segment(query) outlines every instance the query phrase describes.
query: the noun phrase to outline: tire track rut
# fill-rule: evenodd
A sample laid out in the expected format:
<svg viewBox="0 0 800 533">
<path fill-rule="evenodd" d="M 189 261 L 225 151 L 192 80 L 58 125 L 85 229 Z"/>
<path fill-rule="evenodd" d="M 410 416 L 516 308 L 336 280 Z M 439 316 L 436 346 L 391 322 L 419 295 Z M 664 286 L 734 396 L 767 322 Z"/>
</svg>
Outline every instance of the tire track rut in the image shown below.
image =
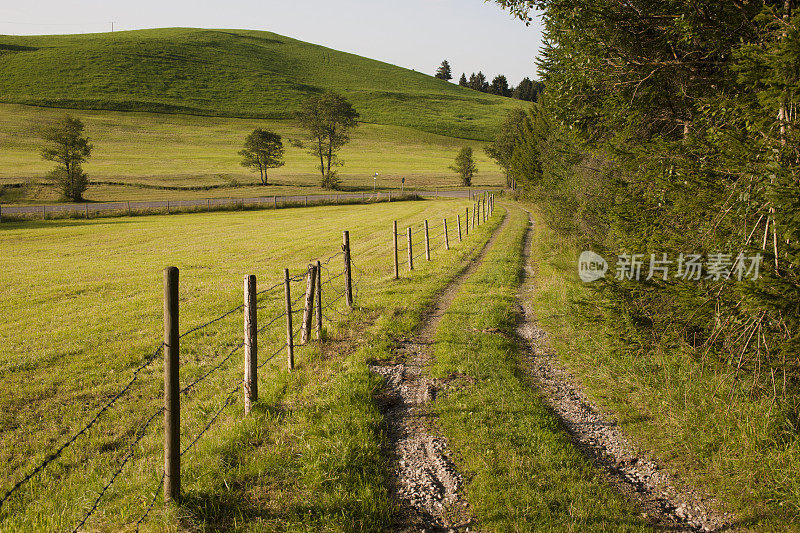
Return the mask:
<svg viewBox="0 0 800 533">
<path fill-rule="evenodd" d="M 464 282 L 480 267 L 486 255 L 509 222 L 507 213 L 502 222 L 487 241 L 475 259 L 445 289 L 435 300 L 431 310 L 423 317 L 422 325 L 413 337 L 400 343 L 395 351 L 393 360 L 378 362 L 370 366 L 371 371 L 384 377 L 385 387 L 378 399 L 386 421 L 390 453 L 393 466 L 389 493 L 398 509 L 394 530 L 403 532 L 420 531 L 435 532 L 468 531 L 473 520 L 468 504 L 461 494 L 463 479 L 454 466 L 446 439 L 440 433 L 427 407 L 446 383 L 425 376 L 423 370 L 430 361 L 434 334 L 440 321 Z"/>
<path fill-rule="evenodd" d="M 521 305 L 518 333 L 529 346 L 524 361 L 525 370 L 575 442 L 594 463 L 603 468 L 610 483 L 637 505 L 656 529 L 669 531 L 702 532 L 729 530 L 733 521 L 733 516 L 714 510 L 718 503 L 697 491 L 679 487 L 668 473 L 629 441 L 617 424 L 604 415 L 590 400 L 579 383 L 556 357 L 549 346 L 546 332 L 538 326 L 530 300 L 535 270 L 531 264 L 532 218 L 528 211 L 529 223 L 523 255 L 526 276 L 518 298 Z"/>
</svg>

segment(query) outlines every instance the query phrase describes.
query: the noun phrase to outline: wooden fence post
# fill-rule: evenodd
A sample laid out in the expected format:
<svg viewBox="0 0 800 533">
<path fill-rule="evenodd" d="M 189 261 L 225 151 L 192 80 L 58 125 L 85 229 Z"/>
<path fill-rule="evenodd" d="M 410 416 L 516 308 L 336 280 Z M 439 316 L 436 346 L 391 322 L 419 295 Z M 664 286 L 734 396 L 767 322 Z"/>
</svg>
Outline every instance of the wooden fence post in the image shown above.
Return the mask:
<svg viewBox="0 0 800 533">
<path fill-rule="evenodd" d="M 274 195 L 273 198 L 273 205 L 274 209 L 277 209 L 278 207 L 277 199 L 277 195 Z"/>
<path fill-rule="evenodd" d="M 244 397 L 244 406 L 245 416 L 251 412 L 253 403 L 257 401 L 258 397 L 257 363 L 258 359 L 257 354 L 258 345 L 257 340 L 257 302 L 256 275 L 244 275 L 244 282 Z"/>
<path fill-rule="evenodd" d="M 308 198 L 307 194 L 304 198 L 304 206 L 307 207 L 308 207 Z"/>
<path fill-rule="evenodd" d="M 396 219 L 393 223 L 393 234 L 394 256 L 394 278 L 399 280 L 399 263 L 398 244 L 397 223 Z"/>
<path fill-rule="evenodd" d="M 469 226 L 470 222 L 469 213 L 469 209 L 467 206 L 465 209 L 465 226 L 466 236 L 470 235 L 469 234 L 470 227 Z"/>
<path fill-rule="evenodd" d="M 461 225 L 460 214 L 457 214 L 458 235 L 459 242 L 462 242 L 462 234 Z"/>
<path fill-rule="evenodd" d="M 339 194 L 336 194 L 336 203 L 338 206 L 339 202 Z"/>
<path fill-rule="evenodd" d="M 170 204 L 168 199 L 166 202 L 166 206 L 167 214 L 170 214 Z"/>
<path fill-rule="evenodd" d="M 85 218 L 88 219 L 89 219 L 89 216 L 88 203 L 87 203 L 83 205 L 85 205 Z"/>
<path fill-rule="evenodd" d="M 211 210 L 211 204 L 210 199 L 211 198 L 207 199 L 207 211 L 210 212 Z"/>
<path fill-rule="evenodd" d="M 316 283 L 316 288 L 315 292 L 316 300 L 315 304 L 316 310 L 316 339 L 322 341 L 322 329 L 323 325 L 322 308 L 322 282 L 321 263 L 318 259 L 316 263 L 316 275 L 315 279 Z"/>
<path fill-rule="evenodd" d="M 352 276 L 351 265 L 351 255 L 349 235 L 349 231 L 343 231 L 343 243 L 344 261 L 345 291 L 346 302 L 349 308 L 353 308 Z"/>
<path fill-rule="evenodd" d="M 43 220 L 46 220 L 46 205 L 43 205 L 42 208 L 42 212 Z"/>
<path fill-rule="evenodd" d="M 424 222 L 425 242 L 425 248 L 426 260 L 429 261 L 431 260 L 430 252 L 429 229 L 428 221 L 427 218 Z"/>
<path fill-rule="evenodd" d="M 445 249 L 448 250 L 450 249 L 449 244 L 448 231 L 447 224 L 447 220 L 445 217 L 443 220 L 444 235 L 445 245 Z"/>
<path fill-rule="evenodd" d="M 179 372 L 179 270 L 175 267 L 169 267 L 164 270 L 164 411 L 164 497 L 165 501 L 177 500 L 180 495 L 180 405 Z"/>
<path fill-rule="evenodd" d="M 408 243 L 407 247 L 408 251 L 408 258 L 409 270 L 413 271 L 413 262 L 412 239 L 412 228 L 408 226 L 407 233 L 407 237 Z"/>
<path fill-rule="evenodd" d="M 291 302 L 290 277 L 288 268 L 284 268 L 285 290 L 285 300 L 287 323 L 287 351 L 288 367 L 289 371 L 292 371 L 294 367 L 294 347 L 293 338 L 292 315 Z"/>
<path fill-rule="evenodd" d="M 303 320 L 301 326 L 301 344 L 304 345 L 309 341 L 313 318 L 314 302 L 314 295 L 316 275 L 316 265 L 308 264 L 306 289 L 304 307 Z"/>
</svg>

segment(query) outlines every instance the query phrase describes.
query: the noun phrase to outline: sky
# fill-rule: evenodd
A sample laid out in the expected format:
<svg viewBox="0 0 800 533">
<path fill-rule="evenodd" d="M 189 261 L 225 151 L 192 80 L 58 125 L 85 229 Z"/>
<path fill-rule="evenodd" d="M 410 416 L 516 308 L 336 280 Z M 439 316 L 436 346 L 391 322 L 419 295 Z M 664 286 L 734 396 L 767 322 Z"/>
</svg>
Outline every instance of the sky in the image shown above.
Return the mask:
<svg viewBox="0 0 800 533">
<path fill-rule="evenodd" d="M 496 74 L 504 74 L 514 86 L 524 77 L 537 78 L 535 59 L 541 45 L 541 25 L 537 19 L 528 27 L 495 4 L 477 0 L 229 0 L 142 0 L 121 2 L 116 0 L 28 0 L 24 2 L 6 2 L 0 8 L 0 34 L 27 35 L 109 32 L 114 21 L 114 31 L 178 26 L 187 27 L 264 30 L 432 74 L 444 58 L 451 63 L 455 83 L 463 71 L 467 76 L 480 70 L 491 80 Z"/>
</svg>

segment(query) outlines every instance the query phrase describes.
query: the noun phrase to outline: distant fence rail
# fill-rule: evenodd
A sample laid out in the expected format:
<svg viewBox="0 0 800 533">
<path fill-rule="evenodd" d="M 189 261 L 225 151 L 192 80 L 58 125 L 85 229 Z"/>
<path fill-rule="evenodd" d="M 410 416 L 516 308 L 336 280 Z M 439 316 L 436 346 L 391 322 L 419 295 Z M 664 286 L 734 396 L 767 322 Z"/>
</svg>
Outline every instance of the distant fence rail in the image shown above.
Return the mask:
<svg viewBox="0 0 800 533">
<path fill-rule="evenodd" d="M 432 191 L 411 191 L 399 192 L 395 191 L 355 192 L 303 195 L 276 195 L 243 198 L 229 197 L 182 200 L 168 200 L 70 203 L 31 205 L 0 205 L 0 222 L 5 217 L 14 219 L 25 218 L 88 218 L 115 215 L 124 215 L 197 211 L 206 211 L 261 208 L 262 209 L 319 205 L 328 205 L 342 203 L 366 203 L 392 201 L 419 197 L 472 198 L 477 194 L 470 189 L 439 189 Z"/>
</svg>

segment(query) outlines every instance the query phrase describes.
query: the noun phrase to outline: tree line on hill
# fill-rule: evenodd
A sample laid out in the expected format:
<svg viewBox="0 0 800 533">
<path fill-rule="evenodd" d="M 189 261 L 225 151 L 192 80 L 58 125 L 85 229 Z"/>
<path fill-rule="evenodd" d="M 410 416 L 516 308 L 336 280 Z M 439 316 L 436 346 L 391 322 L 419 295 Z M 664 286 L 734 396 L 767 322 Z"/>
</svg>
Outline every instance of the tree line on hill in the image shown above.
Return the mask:
<svg viewBox="0 0 800 533">
<path fill-rule="evenodd" d="M 531 8 L 541 9 L 548 37 L 539 64 L 546 89 L 528 112 L 511 114 L 492 148 L 506 170 L 539 205 L 551 226 L 578 239 L 583 249 L 600 252 L 611 258 L 612 274 L 596 287 L 616 320 L 619 338 L 630 339 L 633 349 L 648 357 L 653 346 L 685 349 L 695 358 L 726 365 L 740 376 L 749 375 L 748 391 L 785 399 L 800 398 L 800 126 L 796 120 L 800 94 L 800 13 L 793 0 L 761 0 L 754 2 L 713 2 L 588 0 L 577 10 L 573 0 L 494 0 L 528 22 Z M 800 407 L 790 401 L 786 415 L 796 421 Z M 642 255 L 622 257 L 624 251 Z"/>
<path fill-rule="evenodd" d="M 537 100 L 538 96 L 544 89 L 544 83 L 538 80 L 533 81 L 526 76 L 517 87 L 510 86 L 506 76 L 501 74 L 497 76 L 490 82 L 480 70 L 477 74 L 473 72 L 468 79 L 463 72 L 459 80 L 459 85 L 468 88 L 481 92 L 533 102 Z M 448 81 L 453 79 L 451 67 L 448 60 L 444 60 L 438 68 L 434 77 Z"/>
</svg>

